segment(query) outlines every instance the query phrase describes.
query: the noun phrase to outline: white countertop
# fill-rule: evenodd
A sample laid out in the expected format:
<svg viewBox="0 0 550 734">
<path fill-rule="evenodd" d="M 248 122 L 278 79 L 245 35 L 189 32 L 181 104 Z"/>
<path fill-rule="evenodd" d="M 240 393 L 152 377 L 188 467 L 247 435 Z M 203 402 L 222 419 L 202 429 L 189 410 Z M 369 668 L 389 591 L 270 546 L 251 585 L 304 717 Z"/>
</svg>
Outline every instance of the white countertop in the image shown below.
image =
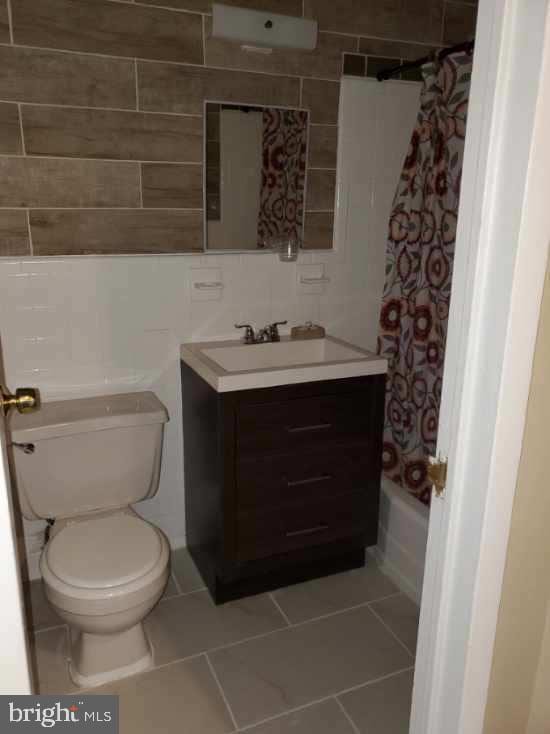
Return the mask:
<svg viewBox="0 0 550 734">
<path fill-rule="evenodd" d="M 225 392 L 328 380 L 383 374 L 387 372 L 387 360 L 355 345 L 327 335 L 324 339 L 304 340 L 293 340 L 288 337 L 281 337 L 281 342 L 254 344 L 246 344 L 240 340 L 234 340 L 186 343 L 181 346 L 181 359 L 218 392 Z"/>
</svg>

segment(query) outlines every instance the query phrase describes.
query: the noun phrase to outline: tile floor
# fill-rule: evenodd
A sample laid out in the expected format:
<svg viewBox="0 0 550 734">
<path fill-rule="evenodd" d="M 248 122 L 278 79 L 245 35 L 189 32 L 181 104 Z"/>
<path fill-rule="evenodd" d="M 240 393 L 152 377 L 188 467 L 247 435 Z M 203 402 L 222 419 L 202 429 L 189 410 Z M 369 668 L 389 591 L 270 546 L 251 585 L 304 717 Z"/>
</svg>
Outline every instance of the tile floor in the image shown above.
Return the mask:
<svg viewBox="0 0 550 734">
<path fill-rule="evenodd" d="M 211 600 L 186 550 L 174 552 L 171 577 L 163 598 L 145 623 L 155 654 L 155 669 L 116 683 L 91 690 L 95 693 L 112 693 L 120 696 L 120 734 L 173 734 L 221 734 L 246 731 L 252 734 L 407 734 L 419 609 L 369 560 L 365 568 L 301 584 L 216 607 Z M 35 664 L 40 693 L 68 693 L 77 691 L 67 673 L 67 631 L 44 598 L 40 581 L 30 585 Z"/>
</svg>

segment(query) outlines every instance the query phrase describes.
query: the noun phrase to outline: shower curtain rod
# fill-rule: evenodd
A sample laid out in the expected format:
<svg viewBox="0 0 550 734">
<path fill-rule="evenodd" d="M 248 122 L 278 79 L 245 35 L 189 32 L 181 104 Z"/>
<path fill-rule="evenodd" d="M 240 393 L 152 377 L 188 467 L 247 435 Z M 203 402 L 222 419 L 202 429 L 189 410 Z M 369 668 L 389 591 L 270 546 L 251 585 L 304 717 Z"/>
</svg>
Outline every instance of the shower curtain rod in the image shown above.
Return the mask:
<svg viewBox="0 0 550 734">
<path fill-rule="evenodd" d="M 420 67 L 426 63 L 430 62 L 434 58 L 434 54 L 430 54 L 416 60 L 404 63 L 396 66 L 381 70 L 376 76 L 377 80 L 381 82 L 389 79 L 400 72 Z M 474 41 L 472 40 L 449 47 L 443 49 L 435 54 L 441 60 L 451 54 L 459 52 L 465 52 L 472 53 L 474 46 Z"/>
</svg>

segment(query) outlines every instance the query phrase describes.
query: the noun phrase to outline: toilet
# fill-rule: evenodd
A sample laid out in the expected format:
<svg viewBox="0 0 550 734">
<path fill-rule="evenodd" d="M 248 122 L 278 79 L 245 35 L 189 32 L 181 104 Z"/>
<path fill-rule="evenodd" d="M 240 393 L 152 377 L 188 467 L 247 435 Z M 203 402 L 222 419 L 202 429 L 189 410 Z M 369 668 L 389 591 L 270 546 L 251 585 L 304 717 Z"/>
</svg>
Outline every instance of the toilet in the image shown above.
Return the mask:
<svg viewBox="0 0 550 734">
<path fill-rule="evenodd" d="M 50 534 L 41 556 L 40 565 L 46 596 L 59 616 L 68 623 L 70 634 L 70 676 L 79 687 L 95 686 L 145 670 L 153 664 L 153 653 L 142 622 L 162 596 L 169 575 L 169 544 L 160 530 L 137 515 L 131 505 L 155 495 L 158 489 L 161 465 L 164 424 L 169 420 L 166 408 L 151 391 L 122 394 L 44 403 L 37 413 L 11 416 L 11 431 L 18 497 L 22 513 L 28 520 L 47 519 L 50 524 Z"/>
</svg>

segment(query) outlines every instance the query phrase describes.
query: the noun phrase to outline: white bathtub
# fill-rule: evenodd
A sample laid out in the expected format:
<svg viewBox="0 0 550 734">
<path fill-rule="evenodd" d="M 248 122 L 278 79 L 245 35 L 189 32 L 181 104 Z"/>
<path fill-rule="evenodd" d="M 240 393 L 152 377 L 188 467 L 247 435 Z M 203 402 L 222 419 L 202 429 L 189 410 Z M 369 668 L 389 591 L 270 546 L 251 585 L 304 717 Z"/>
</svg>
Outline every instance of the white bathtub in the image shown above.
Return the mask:
<svg viewBox="0 0 550 734">
<path fill-rule="evenodd" d="M 424 568 L 426 546 L 428 534 L 429 508 L 392 482 L 383 477 L 380 507 L 378 545 L 370 550 L 376 557 L 383 571 L 398 585 L 401 590 L 412 598 L 416 603 L 420 605 Z"/>
</svg>

